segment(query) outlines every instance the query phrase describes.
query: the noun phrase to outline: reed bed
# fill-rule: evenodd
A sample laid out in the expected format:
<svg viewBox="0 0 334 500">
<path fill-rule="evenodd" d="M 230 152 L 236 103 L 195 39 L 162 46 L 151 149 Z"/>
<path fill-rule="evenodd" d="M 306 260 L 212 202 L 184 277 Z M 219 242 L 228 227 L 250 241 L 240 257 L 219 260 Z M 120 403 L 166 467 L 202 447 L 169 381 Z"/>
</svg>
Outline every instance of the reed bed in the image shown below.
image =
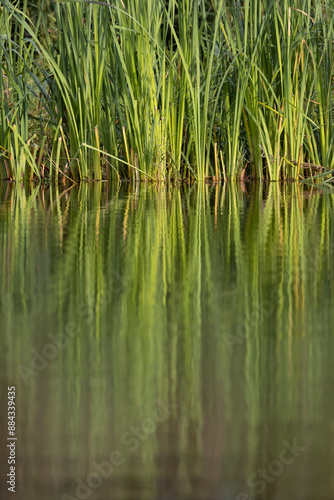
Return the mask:
<svg viewBox="0 0 334 500">
<path fill-rule="evenodd" d="M 27 1 L 15 2 L 2 0 L 0 19 L 0 149 L 1 177 L 16 180 L 29 178 L 56 181 L 97 180 L 122 177 L 136 181 L 145 180 L 165 181 L 170 179 L 185 180 L 212 178 L 216 181 L 250 178 L 271 180 L 308 178 L 331 182 L 334 170 L 333 97 L 333 8 L 333 0 L 301 0 L 293 2 L 286 0 L 223 1 L 219 0 L 173 0 L 57 1 L 41 0 L 32 7 Z"/>
</svg>

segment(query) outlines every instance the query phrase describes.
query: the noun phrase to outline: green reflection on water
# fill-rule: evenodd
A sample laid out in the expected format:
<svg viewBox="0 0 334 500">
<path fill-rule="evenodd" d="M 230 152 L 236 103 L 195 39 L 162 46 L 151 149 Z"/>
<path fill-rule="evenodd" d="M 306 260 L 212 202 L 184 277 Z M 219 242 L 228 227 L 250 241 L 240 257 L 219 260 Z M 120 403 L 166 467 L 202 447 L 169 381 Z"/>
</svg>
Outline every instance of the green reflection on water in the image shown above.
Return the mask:
<svg viewBox="0 0 334 500">
<path fill-rule="evenodd" d="M 27 498 L 59 498 L 66 493 L 75 497 L 76 478 L 84 480 L 95 470 L 93 464 L 108 460 L 112 451 L 119 450 L 123 460 L 87 499 L 234 499 L 243 490 L 253 498 L 325 499 L 333 497 L 334 485 L 330 478 L 334 460 L 331 442 L 334 431 L 332 392 L 334 383 L 331 367 L 334 359 L 332 294 L 334 282 L 332 259 L 334 243 L 334 196 L 292 185 L 242 186 L 145 187 L 84 184 L 64 192 L 5 186 L 1 186 L 0 225 L 1 347 L 2 415 L 5 411 L 6 384 L 17 386 L 18 464 L 19 483 Z M 261 496 L 246 480 L 279 457 L 284 441 L 293 442 L 308 448 L 265 487 Z M 166 418 L 154 424 L 154 433 L 139 431 L 136 427 L 152 425 L 156 407 Z M 178 406 L 167 414 L 162 408 L 172 402 Z"/>
</svg>

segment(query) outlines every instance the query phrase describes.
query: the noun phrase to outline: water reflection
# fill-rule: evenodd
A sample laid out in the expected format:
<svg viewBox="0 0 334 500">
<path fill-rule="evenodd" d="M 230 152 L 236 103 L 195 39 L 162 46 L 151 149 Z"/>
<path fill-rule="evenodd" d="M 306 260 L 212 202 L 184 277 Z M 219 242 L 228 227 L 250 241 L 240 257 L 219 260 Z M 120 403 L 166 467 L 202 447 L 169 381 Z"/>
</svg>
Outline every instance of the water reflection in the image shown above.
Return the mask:
<svg viewBox="0 0 334 500">
<path fill-rule="evenodd" d="M 193 186 L 177 187 L 83 184 L 66 191 L 2 185 L 0 212 L 1 361 L 2 415 L 6 414 L 4 389 L 8 384 L 17 386 L 18 462 L 18 498 L 51 499 L 87 498 L 100 500 L 209 499 L 328 499 L 333 497 L 333 405 L 331 397 L 334 387 L 332 325 L 334 218 L 333 195 L 299 186 Z M 7 452 L 1 447 L 2 470 L 6 470 Z"/>
</svg>

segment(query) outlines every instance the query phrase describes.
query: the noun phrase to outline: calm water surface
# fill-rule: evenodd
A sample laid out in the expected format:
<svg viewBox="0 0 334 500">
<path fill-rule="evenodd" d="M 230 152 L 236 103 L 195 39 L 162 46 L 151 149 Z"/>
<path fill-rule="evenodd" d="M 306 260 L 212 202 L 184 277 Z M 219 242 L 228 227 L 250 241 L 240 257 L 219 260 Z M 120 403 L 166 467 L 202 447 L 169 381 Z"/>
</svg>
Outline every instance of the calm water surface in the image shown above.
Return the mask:
<svg viewBox="0 0 334 500">
<path fill-rule="evenodd" d="M 334 314 L 334 195 L 300 186 L 204 186 L 182 187 L 82 185 L 67 191 L 45 190 L 0 184 L 0 292 L 1 498 L 12 498 L 4 479 L 8 471 L 6 442 L 7 386 L 16 385 L 17 438 L 16 457 L 17 499 L 42 500 L 187 500 L 329 500 L 334 498 L 334 349 L 333 336 Z"/>
</svg>

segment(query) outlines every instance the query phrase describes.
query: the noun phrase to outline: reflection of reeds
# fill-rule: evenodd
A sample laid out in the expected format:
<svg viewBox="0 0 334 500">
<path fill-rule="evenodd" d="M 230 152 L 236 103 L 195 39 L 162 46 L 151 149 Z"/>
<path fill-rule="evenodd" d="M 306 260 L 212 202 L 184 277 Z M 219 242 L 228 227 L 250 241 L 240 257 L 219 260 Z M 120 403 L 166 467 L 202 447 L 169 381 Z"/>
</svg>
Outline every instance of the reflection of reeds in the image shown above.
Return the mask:
<svg viewBox="0 0 334 500">
<path fill-rule="evenodd" d="M 148 187 L 138 190 L 133 186 L 116 191 L 112 188 L 82 184 L 79 189 L 75 186 L 60 198 L 53 191 L 23 190 L 13 188 L 0 209 L 1 322 L 8 350 L 0 356 L 21 392 L 22 404 L 29 407 L 27 423 L 33 429 L 33 394 L 42 394 L 43 406 L 58 408 L 48 414 L 48 424 L 52 430 L 53 453 L 61 453 L 64 448 L 74 462 L 79 452 L 76 443 L 84 438 L 86 449 L 80 448 L 80 452 L 101 459 L 118 446 L 119 435 L 150 415 L 158 398 L 179 403 L 177 414 L 138 450 L 145 470 L 156 471 L 155 456 L 166 446 L 168 427 L 177 433 L 179 450 L 172 450 L 180 465 L 175 474 L 188 474 L 181 459 L 189 453 L 202 457 L 198 465 L 198 475 L 210 459 L 209 442 L 219 464 L 223 451 L 215 448 L 215 432 L 227 450 L 252 457 L 247 465 L 239 464 L 246 477 L 256 469 L 254 453 L 264 440 L 256 430 L 266 421 L 279 422 L 288 437 L 289 421 L 322 418 L 325 393 L 321 383 L 330 375 L 331 345 L 320 341 L 328 338 L 333 320 L 331 302 L 334 280 L 331 258 L 334 244 L 332 195 L 303 192 L 298 185 L 280 187 L 276 185 L 251 187 L 251 193 L 242 192 L 242 186 L 214 187 L 206 185 L 180 188 Z M 42 350 L 48 332 L 60 333 L 70 320 L 82 330 L 43 372 L 32 378 L 27 389 L 17 377 L 17 365 L 30 363 L 30 349 Z M 244 335 L 231 352 L 226 341 L 227 335 L 240 335 Z M 274 306 L 269 315 L 262 311 L 268 300 L 273 300 Z M 118 474 L 131 474 L 130 459 Z"/>
</svg>

